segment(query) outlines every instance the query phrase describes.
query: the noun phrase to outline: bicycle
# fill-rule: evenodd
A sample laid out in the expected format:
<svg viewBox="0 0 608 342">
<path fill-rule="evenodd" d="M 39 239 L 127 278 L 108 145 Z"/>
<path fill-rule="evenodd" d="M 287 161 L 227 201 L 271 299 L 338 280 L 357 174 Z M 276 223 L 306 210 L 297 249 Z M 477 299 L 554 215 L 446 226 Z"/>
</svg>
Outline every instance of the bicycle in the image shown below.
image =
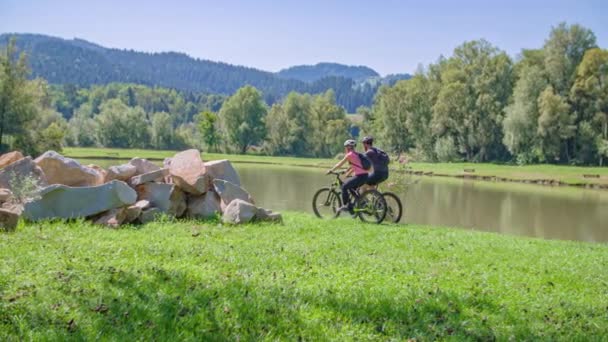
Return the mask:
<svg viewBox="0 0 608 342">
<path fill-rule="evenodd" d="M 371 222 L 379 224 L 384 220 L 387 214 L 387 203 L 382 193 L 374 189 L 369 190 L 359 193 L 358 189 L 349 189 L 350 193 L 350 199 L 353 210 L 354 217 L 358 217 L 364 222 Z M 332 183 L 329 187 L 325 187 L 318 190 L 313 197 L 313 210 L 316 216 L 320 218 L 333 218 L 339 216 L 340 212 L 337 210 L 342 206 L 341 195 L 341 189 L 343 182 L 340 176 L 346 172 L 332 172 L 328 173 L 336 176 L 336 181 Z M 325 214 L 325 210 L 330 211 Z"/>
</svg>

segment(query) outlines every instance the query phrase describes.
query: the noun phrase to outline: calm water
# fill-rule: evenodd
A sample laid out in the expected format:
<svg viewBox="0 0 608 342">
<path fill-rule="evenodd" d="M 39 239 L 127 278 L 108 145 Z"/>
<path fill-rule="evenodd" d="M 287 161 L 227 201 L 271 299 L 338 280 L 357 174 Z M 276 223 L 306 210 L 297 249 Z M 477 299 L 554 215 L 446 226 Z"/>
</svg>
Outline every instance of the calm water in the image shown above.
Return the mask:
<svg viewBox="0 0 608 342">
<path fill-rule="evenodd" d="M 515 235 L 520 235 L 550 239 L 608 242 L 608 191 L 590 190 L 561 187 L 557 188 L 511 183 L 476 182 L 464 180 L 445 178 L 422 177 L 418 183 L 412 186 L 406 191 L 395 191 L 404 203 L 404 216 L 401 223 L 450 226 Z M 302 211 L 312 213 L 311 201 L 314 194 L 318 188 L 329 185 L 333 180 L 333 176 L 325 176 L 322 169 L 246 164 L 235 164 L 244 186 L 253 196 L 257 204 L 270 209 Z M 97 163 L 103 166 L 108 165 L 108 161 Z"/>
</svg>

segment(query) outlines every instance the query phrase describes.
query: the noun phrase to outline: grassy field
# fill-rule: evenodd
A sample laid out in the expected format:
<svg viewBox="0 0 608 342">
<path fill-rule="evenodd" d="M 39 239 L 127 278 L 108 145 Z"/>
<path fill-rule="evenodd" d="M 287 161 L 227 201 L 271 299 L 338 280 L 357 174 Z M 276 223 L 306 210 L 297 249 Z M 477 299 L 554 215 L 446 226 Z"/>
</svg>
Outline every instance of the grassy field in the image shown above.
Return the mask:
<svg viewBox="0 0 608 342">
<path fill-rule="evenodd" d="M 504 165 L 485 163 L 411 163 L 407 165 L 411 171 L 427 173 L 431 172 L 436 175 L 459 177 L 463 176 L 496 177 L 519 181 L 553 180 L 572 185 L 599 184 L 608 185 L 608 167 L 582 167 L 555 165 L 530 165 L 524 166 Z M 139 150 L 135 149 L 78 148 L 65 148 L 64 152 L 66 156 L 79 159 L 86 158 L 91 159 L 110 158 L 129 159 L 136 156 L 156 160 L 162 160 L 173 155 L 177 152 L 173 151 Z M 253 155 L 236 155 L 205 153 L 203 155 L 204 160 L 228 159 L 234 162 L 261 163 L 328 168 L 334 165 L 337 160 L 329 159 L 285 157 L 276 157 Z M 588 178 L 583 175 L 597 175 L 599 178 Z M 393 167 L 400 167 L 399 163 L 393 163 Z"/>
<path fill-rule="evenodd" d="M 234 227 L 223 226 L 215 222 L 161 222 L 118 230 L 103 229 L 83 222 L 20 225 L 16 232 L 0 235 L 0 340 L 218 340 L 399 340 L 403 339 L 430 340 L 441 339 L 474 340 L 607 340 L 608 334 L 608 245 L 529 239 L 445 228 L 387 225 L 367 225 L 348 219 L 320 221 L 307 214 L 287 213 L 284 225 L 258 224 Z"/>
</svg>

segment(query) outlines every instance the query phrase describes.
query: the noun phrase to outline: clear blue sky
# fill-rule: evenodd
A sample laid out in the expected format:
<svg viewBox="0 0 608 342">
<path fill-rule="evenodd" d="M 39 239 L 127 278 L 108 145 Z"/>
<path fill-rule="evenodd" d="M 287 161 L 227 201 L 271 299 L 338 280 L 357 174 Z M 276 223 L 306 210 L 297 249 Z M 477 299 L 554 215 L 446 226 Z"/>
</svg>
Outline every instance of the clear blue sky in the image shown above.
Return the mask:
<svg viewBox="0 0 608 342">
<path fill-rule="evenodd" d="M 0 33 L 13 32 L 41 33 L 66 38 L 79 37 L 108 47 L 127 48 L 143 51 L 180 51 L 195 57 L 249 66 L 271 71 L 298 64 L 312 64 L 323 61 L 370 66 L 382 74 L 415 71 L 417 66 L 432 63 L 442 54 L 448 56 L 456 46 L 467 40 L 484 38 L 515 57 L 522 48 L 540 48 L 552 27 L 560 22 L 577 23 L 593 30 L 601 47 L 608 48 L 608 0 L 497 1 L 487 0 L 420 1 L 374 0 L 308 0 L 294 1 L 176 0 L 172 1 L 114 0 L 97 1 L 91 0 L 0 0 Z"/>
</svg>

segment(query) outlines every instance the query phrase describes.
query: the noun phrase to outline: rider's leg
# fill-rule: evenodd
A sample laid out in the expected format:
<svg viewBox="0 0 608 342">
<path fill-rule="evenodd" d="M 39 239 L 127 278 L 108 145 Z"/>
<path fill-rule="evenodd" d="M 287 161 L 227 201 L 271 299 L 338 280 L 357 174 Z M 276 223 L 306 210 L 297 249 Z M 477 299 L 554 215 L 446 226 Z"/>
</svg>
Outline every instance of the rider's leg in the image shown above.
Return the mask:
<svg viewBox="0 0 608 342">
<path fill-rule="evenodd" d="M 343 206 L 348 206 L 349 204 L 349 189 L 355 189 L 359 187 L 364 184 L 367 180 L 367 175 L 365 174 L 363 175 L 358 175 L 351 178 L 346 181 L 342 186 L 342 196 Z"/>
</svg>

